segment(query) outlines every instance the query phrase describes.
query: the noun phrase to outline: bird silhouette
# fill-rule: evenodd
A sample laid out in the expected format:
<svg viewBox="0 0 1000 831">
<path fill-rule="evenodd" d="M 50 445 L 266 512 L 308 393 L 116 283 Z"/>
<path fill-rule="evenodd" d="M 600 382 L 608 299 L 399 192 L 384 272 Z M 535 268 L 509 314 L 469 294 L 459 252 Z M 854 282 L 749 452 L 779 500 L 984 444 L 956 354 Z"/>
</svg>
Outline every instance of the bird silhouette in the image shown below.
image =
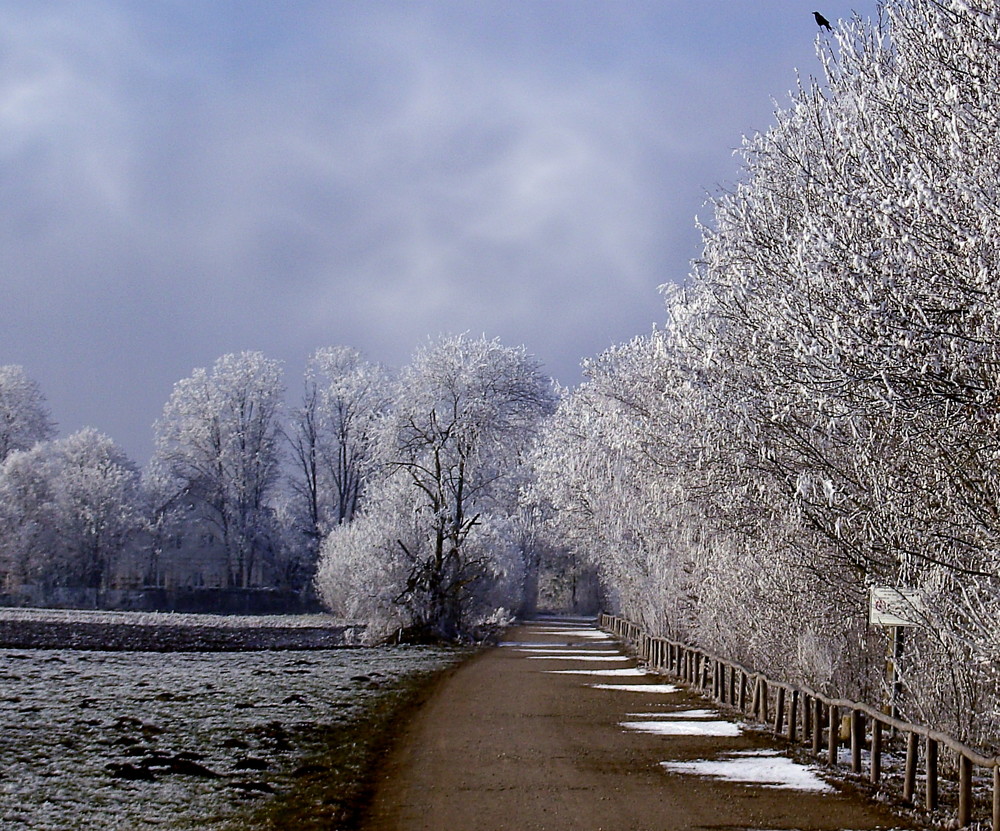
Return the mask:
<svg viewBox="0 0 1000 831">
<path fill-rule="evenodd" d="M 816 22 L 820 27 L 824 27 L 828 30 L 833 31 L 830 22 L 820 13 L 818 11 L 814 11 L 813 14 L 815 18 Z"/>
</svg>

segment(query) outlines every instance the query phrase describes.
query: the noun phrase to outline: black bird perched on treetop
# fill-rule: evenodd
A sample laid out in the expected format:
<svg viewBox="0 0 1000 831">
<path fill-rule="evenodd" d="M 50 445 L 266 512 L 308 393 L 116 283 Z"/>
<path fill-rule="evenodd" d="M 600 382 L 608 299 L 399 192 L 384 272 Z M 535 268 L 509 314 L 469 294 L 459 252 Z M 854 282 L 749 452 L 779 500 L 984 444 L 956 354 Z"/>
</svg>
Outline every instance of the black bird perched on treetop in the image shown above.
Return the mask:
<svg viewBox="0 0 1000 831">
<path fill-rule="evenodd" d="M 830 23 L 822 14 L 815 10 L 813 13 L 817 24 L 821 27 L 824 27 L 828 30 L 833 31 Z"/>
</svg>

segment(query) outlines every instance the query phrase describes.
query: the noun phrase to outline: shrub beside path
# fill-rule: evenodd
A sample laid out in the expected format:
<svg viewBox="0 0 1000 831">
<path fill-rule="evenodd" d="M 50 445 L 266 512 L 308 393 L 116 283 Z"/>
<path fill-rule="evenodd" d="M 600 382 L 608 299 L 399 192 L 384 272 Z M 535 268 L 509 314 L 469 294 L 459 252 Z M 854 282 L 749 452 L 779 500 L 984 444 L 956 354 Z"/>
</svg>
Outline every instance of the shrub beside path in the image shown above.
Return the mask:
<svg viewBox="0 0 1000 831">
<path fill-rule="evenodd" d="M 705 700 L 681 690 L 664 692 L 664 678 L 637 673 L 634 661 L 621 656 L 621 646 L 588 624 L 540 621 L 511 628 L 502 647 L 485 651 L 446 677 L 409 724 L 383 770 L 364 828 L 368 831 L 600 831 L 664 831 L 668 829 L 869 829 L 908 826 L 908 822 L 862 796 L 826 787 L 814 774 L 775 755 L 768 735 L 741 729 L 706 708 Z M 796 786 L 776 788 L 670 770 L 661 763 L 682 764 L 701 760 L 723 760 L 729 767 Z M 624 723 L 659 732 L 641 732 Z"/>
</svg>

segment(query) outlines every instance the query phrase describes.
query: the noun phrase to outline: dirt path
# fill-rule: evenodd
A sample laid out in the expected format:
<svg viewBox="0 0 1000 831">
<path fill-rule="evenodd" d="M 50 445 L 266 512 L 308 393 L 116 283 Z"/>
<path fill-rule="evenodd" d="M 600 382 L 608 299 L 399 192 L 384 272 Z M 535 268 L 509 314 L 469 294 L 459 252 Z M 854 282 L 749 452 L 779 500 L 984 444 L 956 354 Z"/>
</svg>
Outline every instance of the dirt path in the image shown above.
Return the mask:
<svg viewBox="0 0 1000 831">
<path fill-rule="evenodd" d="M 760 772 L 765 765 L 776 765 L 776 757 L 748 755 L 768 751 L 767 736 L 737 730 L 736 726 L 705 710 L 706 701 L 682 691 L 662 692 L 663 679 L 651 676 L 573 674 L 553 670 L 597 672 L 634 667 L 636 662 L 615 657 L 619 645 L 590 627 L 542 621 L 510 630 L 507 644 L 481 654 L 446 680 L 413 720 L 383 772 L 366 828 L 370 831 L 532 831 L 649 831 L 667 829 L 868 829 L 901 826 L 907 823 L 859 797 L 830 792 L 767 788 L 666 770 L 660 763 L 725 758 Z M 623 728 L 622 722 L 665 725 L 656 729 L 681 735 L 660 735 Z M 594 684 L 646 686 L 644 692 L 595 688 Z M 810 772 L 789 764 L 793 778 L 808 786 Z M 737 735 L 691 735 L 729 732 Z"/>
</svg>

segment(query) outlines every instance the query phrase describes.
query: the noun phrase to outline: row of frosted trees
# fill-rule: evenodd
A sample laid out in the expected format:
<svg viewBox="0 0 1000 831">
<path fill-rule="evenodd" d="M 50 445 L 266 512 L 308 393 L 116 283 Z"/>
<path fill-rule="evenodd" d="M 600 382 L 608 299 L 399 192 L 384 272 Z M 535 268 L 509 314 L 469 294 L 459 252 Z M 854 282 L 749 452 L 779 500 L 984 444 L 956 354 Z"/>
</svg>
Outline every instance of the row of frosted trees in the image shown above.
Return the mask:
<svg viewBox="0 0 1000 831">
<path fill-rule="evenodd" d="M 392 373 L 346 348 L 320 349 L 309 362 L 300 400 L 286 408 L 282 365 L 256 352 L 228 355 L 178 383 L 155 426 L 157 449 L 141 472 L 111 440 L 91 428 L 57 440 L 41 391 L 18 367 L 0 367 L 0 578 L 8 592 L 20 586 L 110 588 L 122 578 L 124 561 L 138 556 L 148 571 L 139 582 L 154 586 L 185 535 L 207 537 L 224 564 L 224 586 L 312 588 L 319 556 L 324 563 L 315 587 L 334 613 L 369 621 L 373 636 L 403 629 L 415 636 L 458 637 L 523 605 L 534 565 L 534 523 L 518 501 L 527 469 L 526 450 L 542 418 L 554 409 L 552 385 L 525 350 L 459 335 L 428 343 L 401 372 Z"/>
<path fill-rule="evenodd" d="M 884 695 L 887 631 L 867 626 L 868 591 L 875 585 L 913 589 L 919 599 L 908 613 L 918 621 L 901 662 L 907 715 L 997 747 L 1000 705 L 1000 141 L 1000 10 L 993 2 L 886 2 L 877 23 L 849 22 L 820 51 L 824 76 L 800 87 L 771 129 L 744 141 L 742 183 L 713 200 L 714 219 L 704 227 L 704 252 L 685 288 L 666 290 L 668 325 L 588 362 L 588 380 L 562 402 L 539 455 L 540 490 L 563 534 L 598 563 L 622 613 L 658 633 L 686 638 L 773 674 L 837 693 L 877 701 Z"/>
<path fill-rule="evenodd" d="M 160 585 L 188 538 L 200 540 L 201 557 L 186 565 L 193 570 L 215 568 L 214 578 L 224 587 L 305 586 L 323 528 L 349 518 L 355 502 L 342 500 L 337 477 L 345 466 L 353 471 L 364 465 L 365 428 L 337 410 L 339 396 L 361 399 L 370 386 L 386 387 L 385 374 L 349 349 L 324 349 L 313 355 L 307 375 L 305 396 L 301 408 L 285 412 L 285 388 L 281 364 L 255 352 L 228 355 L 177 383 L 155 427 L 157 449 L 145 469 L 140 469 L 110 438 L 89 427 L 58 439 L 40 388 L 19 366 L 0 366 L 0 588 L 13 594 L 30 585 L 43 601 L 48 591 L 62 588 L 99 590 Z M 313 500 L 305 498 L 304 469 L 287 463 L 295 450 L 304 450 L 301 428 L 310 420 L 314 425 L 311 442 Z M 189 574 L 194 585 L 204 582 L 205 574 Z"/>
</svg>

